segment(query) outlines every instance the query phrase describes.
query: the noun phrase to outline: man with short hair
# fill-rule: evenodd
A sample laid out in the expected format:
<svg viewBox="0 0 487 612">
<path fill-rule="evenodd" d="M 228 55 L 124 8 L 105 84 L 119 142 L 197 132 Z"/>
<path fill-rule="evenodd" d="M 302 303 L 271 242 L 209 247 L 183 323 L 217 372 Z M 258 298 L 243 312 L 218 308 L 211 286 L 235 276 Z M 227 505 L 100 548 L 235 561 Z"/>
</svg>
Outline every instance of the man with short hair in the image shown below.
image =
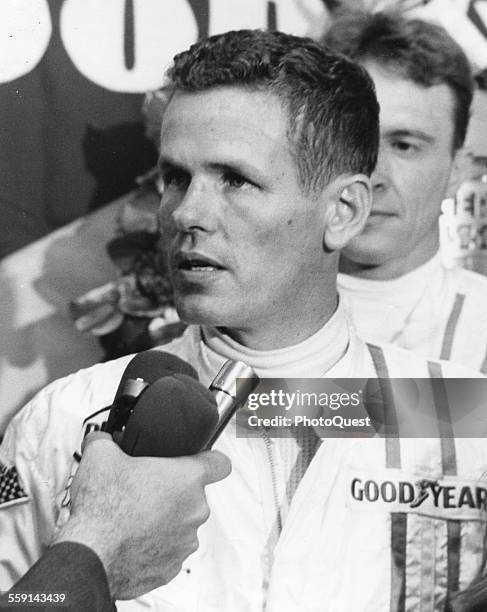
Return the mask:
<svg viewBox="0 0 487 612">
<path fill-rule="evenodd" d="M 372 178 L 374 192 L 372 212 L 363 232 L 344 249 L 338 280 L 340 292 L 359 334 L 366 340 L 390 342 L 429 358 L 453 360 L 482 371 L 487 371 L 487 278 L 461 268 L 447 269 L 442 262 L 439 252 L 439 219 L 442 202 L 449 193 L 453 193 L 461 177 L 462 149 L 467 129 L 473 92 L 473 81 L 470 67 L 464 52 L 442 27 L 416 19 L 410 20 L 400 15 L 382 12 L 374 14 L 354 13 L 337 18 L 321 41 L 328 46 L 360 62 L 368 71 L 374 81 L 380 106 L 380 148 L 378 162 Z"/>
<path fill-rule="evenodd" d="M 173 91 L 162 121 L 160 166 L 164 186 L 159 217 L 179 316 L 190 325 L 182 337 L 163 347 L 195 366 L 202 384 L 208 385 L 227 358 L 250 364 L 261 378 L 345 378 L 376 379 L 386 422 L 399 422 L 388 376 L 424 378 L 465 374 L 450 364 L 429 363 L 397 349 L 365 345 L 353 332 L 337 299 L 336 278 L 340 250 L 362 230 L 371 205 L 370 179 L 377 155 L 379 110 L 370 78 L 360 66 L 308 40 L 281 33 L 242 30 L 211 37 L 176 57 L 169 76 Z M 292 427 L 288 437 L 272 437 L 272 431 L 259 426 L 254 437 L 237 437 L 233 420 L 214 445 L 232 460 L 233 474 L 207 492 L 212 515 L 200 531 L 200 549 L 184 563 L 181 573 L 167 585 L 118 608 L 122 610 L 269 612 L 316 610 L 377 612 L 430 605 L 431 601 L 446 602 L 450 593 L 470 580 L 481 565 L 486 510 L 481 502 L 457 507 L 461 489 L 472 498 L 472 481 L 487 496 L 479 481 L 487 465 L 487 445 L 464 439 L 334 438 L 322 442 L 314 427 Z M 81 422 L 99 424 L 107 417 L 98 407 L 109 404 L 128 357 L 96 366 L 51 385 L 16 416 L 6 433 L 5 452 L 23 476 L 34 501 L 12 510 L 0 508 L 0 519 L 12 545 L 13 568 L 40 554 L 45 536 L 54 530 L 71 457 L 82 435 Z M 448 414 L 435 392 L 436 410 Z"/>
</svg>

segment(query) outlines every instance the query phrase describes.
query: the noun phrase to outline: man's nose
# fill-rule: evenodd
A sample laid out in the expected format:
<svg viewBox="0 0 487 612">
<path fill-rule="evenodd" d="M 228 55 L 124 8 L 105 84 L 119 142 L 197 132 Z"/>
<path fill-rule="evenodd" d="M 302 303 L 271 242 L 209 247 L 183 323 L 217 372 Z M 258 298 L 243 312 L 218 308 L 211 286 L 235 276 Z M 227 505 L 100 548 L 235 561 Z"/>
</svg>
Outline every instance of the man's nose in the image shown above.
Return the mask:
<svg viewBox="0 0 487 612">
<path fill-rule="evenodd" d="M 214 230 L 216 225 L 215 208 L 215 195 L 211 194 L 209 188 L 192 182 L 185 193 L 172 212 L 172 216 L 176 229 L 180 232 L 184 233 L 198 231 L 210 232 Z"/>
</svg>

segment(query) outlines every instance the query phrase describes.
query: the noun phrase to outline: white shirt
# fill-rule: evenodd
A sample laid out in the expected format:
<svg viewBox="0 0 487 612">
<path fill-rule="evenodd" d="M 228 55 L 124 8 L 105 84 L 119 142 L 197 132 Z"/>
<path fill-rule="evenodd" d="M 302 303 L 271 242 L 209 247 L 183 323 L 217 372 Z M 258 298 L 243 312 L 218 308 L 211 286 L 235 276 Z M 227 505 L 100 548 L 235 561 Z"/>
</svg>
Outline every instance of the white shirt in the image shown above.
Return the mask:
<svg viewBox="0 0 487 612">
<path fill-rule="evenodd" d="M 358 334 L 367 342 L 388 342 L 412 351 L 426 358 L 451 360 L 487 373 L 487 277 L 459 268 L 448 269 L 443 265 L 439 253 L 434 258 L 411 272 L 395 279 L 382 281 L 366 279 L 344 274 L 338 274 L 338 288 L 345 307 Z"/>
</svg>

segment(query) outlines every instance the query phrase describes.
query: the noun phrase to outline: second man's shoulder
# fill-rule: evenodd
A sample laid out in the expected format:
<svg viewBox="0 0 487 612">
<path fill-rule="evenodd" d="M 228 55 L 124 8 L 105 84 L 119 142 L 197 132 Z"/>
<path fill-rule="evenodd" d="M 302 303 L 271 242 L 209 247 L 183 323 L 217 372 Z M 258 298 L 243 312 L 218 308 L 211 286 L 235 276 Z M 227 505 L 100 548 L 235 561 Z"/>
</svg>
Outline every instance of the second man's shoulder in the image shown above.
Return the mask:
<svg viewBox="0 0 487 612">
<path fill-rule="evenodd" d="M 387 343 L 368 343 L 366 345 L 377 376 L 387 378 L 436 378 L 440 377 L 449 378 L 483 378 L 482 374 L 473 368 L 449 361 L 428 359 L 409 350 Z"/>
</svg>

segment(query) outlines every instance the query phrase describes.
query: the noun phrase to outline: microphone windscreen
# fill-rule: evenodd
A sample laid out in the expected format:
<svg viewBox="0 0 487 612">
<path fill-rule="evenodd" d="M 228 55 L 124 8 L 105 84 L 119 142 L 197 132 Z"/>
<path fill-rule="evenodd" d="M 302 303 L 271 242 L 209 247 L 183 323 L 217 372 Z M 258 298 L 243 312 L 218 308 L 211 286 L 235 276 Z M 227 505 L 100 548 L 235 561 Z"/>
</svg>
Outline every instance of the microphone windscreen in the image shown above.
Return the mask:
<svg viewBox="0 0 487 612">
<path fill-rule="evenodd" d="M 204 448 L 218 422 L 218 411 L 215 399 L 212 393 L 193 378 L 185 374 L 177 374 L 158 379 L 146 390 L 138 401 L 135 409 L 125 428 L 121 442 L 121 449 L 132 456 L 174 457 L 195 454 Z"/>
<path fill-rule="evenodd" d="M 123 390 L 126 380 L 140 378 L 149 384 L 153 383 L 160 378 L 175 373 L 179 373 L 184 374 L 198 380 L 198 376 L 195 370 L 192 366 L 175 355 L 162 351 L 150 349 L 139 353 L 134 356 L 127 366 L 120 381 L 115 397 L 118 397 Z"/>
</svg>

